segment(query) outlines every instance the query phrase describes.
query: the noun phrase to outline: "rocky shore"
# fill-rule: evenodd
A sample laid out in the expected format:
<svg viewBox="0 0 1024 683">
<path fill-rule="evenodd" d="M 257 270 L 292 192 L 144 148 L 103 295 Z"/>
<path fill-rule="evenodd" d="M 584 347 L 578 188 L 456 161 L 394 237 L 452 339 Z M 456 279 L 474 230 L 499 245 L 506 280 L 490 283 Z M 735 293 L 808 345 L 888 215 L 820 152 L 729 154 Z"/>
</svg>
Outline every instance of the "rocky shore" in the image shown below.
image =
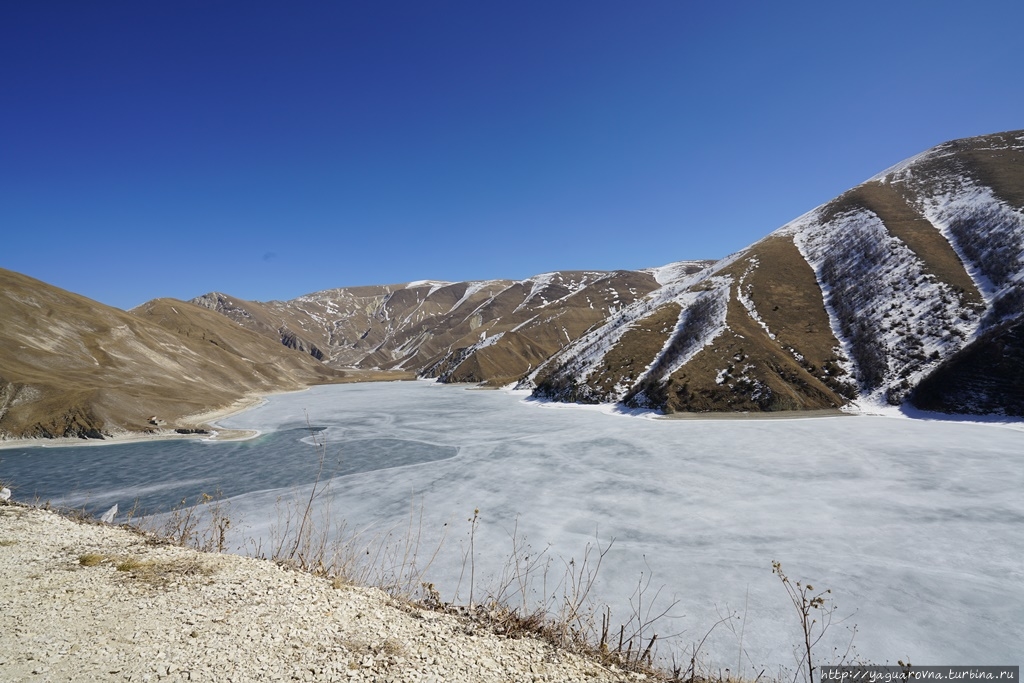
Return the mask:
<svg viewBox="0 0 1024 683">
<path fill-rule="evenodd" d="M 378 589 L 343 585 L 257 559 L 200 552 L 166 544 L 123 528 L 78 522 L 46 510 L 0 503 L 0 681 L 431 681 L 557 682 L 642 680 L 642 674 L 620 672 L 535 639 L 505 639 L 462 618 L 423 609 L 395 600 Z"/>
</svg>

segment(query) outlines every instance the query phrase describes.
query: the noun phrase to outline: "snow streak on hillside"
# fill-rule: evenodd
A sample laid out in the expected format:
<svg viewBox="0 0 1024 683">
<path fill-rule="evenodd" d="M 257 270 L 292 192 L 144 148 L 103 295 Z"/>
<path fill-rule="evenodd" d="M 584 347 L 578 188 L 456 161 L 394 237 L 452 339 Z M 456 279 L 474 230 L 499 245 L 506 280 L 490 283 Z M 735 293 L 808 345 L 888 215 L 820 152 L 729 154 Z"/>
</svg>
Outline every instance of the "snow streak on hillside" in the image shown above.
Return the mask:
<svg viewBox="0 0 1024 683">
<path fill-rule="evenodd" d="M 558 388 L 538 390 L 539 395 L 556 400 L 589 403 L 619 402 L 642 380 L 648 383 L 661 381 L 688 361 L 692 356 L 721 332 L 725 325 L 725 312 L 731 280 L 724 277 L 711 278 L 708 290 L 692 291 L 692 287 L 709 276 L 711 271 L 706 269 L 684 277 L 679 269 L 669 267 L 674 281 L 627 307 L 609 321 L 584 335 L 550 359 L 519 384 L 518 388 L 537 388 L 537 377 L 549 371 L 548 384 Z M 669 339 L 636 380 L 627 385 L 620 382 L 607 391 L 597 390 L 586 381 L 604 361 L 605 357 L 635 325 L 663 306 L 672 303 L 678 304 L 682 309 L 677 322 Z"/>
<path fill-rule="evenodd" d="M 1006 383 L 1022 384 L 1013 373 L 1017 351 L 1024 355 L 1024 132 L 1014 131 L 945 143 L 898 164 L 720 262 L 680 261 L 641 271 L 557 271 L 524 279 L 450 283 L 428 280 L 390 287 L 357 287 L 251 307 L 217 299 L 215 306 L 242 324 L 339 367 L 409 370 L 445 381 L 511 383 L 557 401 L 618 402 L 673 411 L 757 411 L 831 409 L 853 400 L 897 406 L 909 397 L 916 403 L 927 390 L 932 404 L 957 409 L 950 388 L 974 377 L 988 407 L 1006 404 Z"/>
<path fill-rule="evenodd" d="M 817 274 L 835 333 L 853 364 L 854 373 L 865 399 L 899 404 L 912 385 L 927 373 L 929 368 L 962 347 L 977 325 L 977 313 L 962 305 L 956 291 L 925 270 L 921 261 L 902 241 L 890 234 L 878 216 L 866 209 L 839 214 L 830 221 L 822 221 L 818 212 L 791 225 L 796 245 Z"/>
<path fill-rule="evenodd" d="M 699 292 L 688 292 L 686 298 L 690 300 L 684 305 L 673 335 L 634 385 L 635 390 L 629 404 L 643 408 L 660 408 L 659 404 L 648 395 L 650 390 L 665 383 L 671 375 L 681 368 L 726 329 L 726 315 L 732 281 L 727 277 L 711 278 L 712 287 Z M 621 400 L 629 388 L 621 388 L 614 400 Z"/>
<path fill-rule="evenodd" d="M 776 340 L 776 336 L 770 329 L 758 312 L 754 303 L 751 297 L 753 285 L 747 283 L 747 279 L 750 275 L 760 264 L 759 260 L 755 257 L 750 257 L 747 263 L 747 267 L 741 276 L 736 291 L 737 298 L 747 312 L 751 319 L 755 321 L 764 331 L 771 340 Z"/>
<path fill-rule="evenodd" d="M 1024 305 L 1024 211 L 1004 198 L 1019 196 L 1018 150 L 1024 149 L 1024 135 L 1016 133 L 948 143 L 903 162 L 772 234 L 790 240 L 812 271 L 817 285 L 799 284 L 799 268 L 782 249 L 759 243 L 696 274 L 690 261 L 648 270 L 662 286 L 562 350 L 528 377 L 538 395 L 562 401 L 598 402 L 625 401 L 631 406 L 664 407 L 666 383 L 679 382 L 671 394 L 678 407 L 702 410 L 751 405 L 737 389 L 721 381 L 728 369 L 719 368 L 714 386 L 707 379 L 715 364 L 739 354 L 762 383 L 776 382 L 774 391 L 786 392 L 780 381 L 808 400 L 827 404 L 826 388 L 866 403 L 900 405 L 921 381 L 988 330 L 1020 315 Z M 715 339 L 726 328 L 733 283 L 738 303 L 758 328 L 754 340 L 749 329 L 736 333 L 737 349 L 726 352 L 730 342 Z M 840 347 L 829 357 L 822 349 L 821 324 L 805 314 L 816 298 L 823 303 L 829 327 Z M 658 308 L 671 303 L 680 307 L 674 330 L 666 336 L 668 310 Z M 797 368 L 778 360 L 779 349 L 797 361 Z M 691 364 L 700 350 L 711 345 L 710 354 Z M 771 329 L 763 314 L 767 311 L 778 330 Z M 733 266 L 746 257 L 745 271 Z"/>
<path fill-rule="evenodd" d="M 534 389 L 538 374 L 551 367 L 558 367 L 556 374 L 574 378 L 576 382 L 582 385 L 608 352 L 630 328 L 632 324 L 651 312 L 646 302 L 637 302 L 621 312 L 605 324 L 585 334 L 539 367 L 517 385 L 517 389 Z M 588 394 L 580 397 L 581 402 L 594 402 L 597 398 Z"/>
<path fill-rule="evenodd" d="M 497 345 L 504 347 L 489 356 L 487 372 L 493 372 L 495 358 L 515 356 L 532 358 L 529 365 L 509 374 L 516 379 L 540 362 L 536 355 L 541 344 L 558 344 L 549 353 L 574 340 L 596 320 L 602 320 L 615 313 L 650 289 L 637 290 L 636 280 L 624 272 L 567 271 L 542 274 L 511 283 L 496 294 L 481 300 L 467 316 L 460 313 L 462 323 L 471 322 L 472 334 L 464 336 L 420 371 L 420 377 L 437 377 L 441 382 L 457 381 L 466 362 L 490 347 Z M 483 371 L 477 366 L 476 370 L 466 370 L 478 381 L 485 378 L 476 373 Z"/>
<path fill-rule="evenodd" d="M 695 261 L 691 260 L 674 262 L 660 267 L 644 269 L 644 272 L 648 272 L 654 276 L 659 285 L 666 285 L 676 283 L 685 279 L 691 279 L 695 273 L 713 266 L 713 262 L 709 261 Z"/>
<path fill-rule="evenodd" d="M 901 184 L 917 197 L 917 207 L 930 222 L 942 231 L 960 257 L 984 298 L 989 309 L 979 333 L 997 323 L 1008 315 L 1019 314 L 1024 306 L 1024 213 L 1000 200 L 992 189 L 961 173 L 949 171 L 938 176 L 932 174 L 924 175 L 911 165 L 894 175 L 892 182 Z"/>
</svg>

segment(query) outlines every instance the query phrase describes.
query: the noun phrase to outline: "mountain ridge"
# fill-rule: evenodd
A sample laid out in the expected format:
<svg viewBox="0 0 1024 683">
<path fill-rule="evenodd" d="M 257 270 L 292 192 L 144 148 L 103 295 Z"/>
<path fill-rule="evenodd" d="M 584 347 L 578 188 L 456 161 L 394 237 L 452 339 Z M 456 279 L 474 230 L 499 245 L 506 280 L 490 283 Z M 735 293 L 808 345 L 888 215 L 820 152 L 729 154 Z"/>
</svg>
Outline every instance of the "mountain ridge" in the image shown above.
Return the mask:
<svg viewBox="0 0 1024 683">
<path fill-rule="evenodd" d="M 151 430 L 157 413 L 181 422 L 192 408 L 224 404 L 243 395 L 398 372 L 441 381 L 527 388 L 542 399 L 617 404 L 669 413 L 810 410 L 909 404 L 930 411 L 1024 415 L 1024 130 L 945 142 L 893 166 L 720 261 L 681 261 L 637 271 L 556 271 L 518 280 L 433 281 L 329 289 L 285 301 L 253 302 L 215 291 L 186 302 L 158 299 L 125 313 L 17 274 L 0 270 L 0 352 L 0 434 L 99 437 L 116 429 Z"/>
<path fill-rule="evenodd" d="M 593 351 L 597 338 L 613 341 L 603 353 L 612 353 L 617 320 L 591 333 L 590 350 L 581 341 L 567 347 L 521 384 L 553 400 L 625 401 L 626 405 L 676 410 L 769 410 L 820 407 L 855 401 L 863 405 L 900 404 L 910 396 L 923 400 L 913 389 L 955 355 L 974 344 L 991 344 L 986 334 L 1022 317 L 1024 300 L 1024 132 L 1016 131 L 945 143 L 897 165 L 793 221 L 718 264 L 707 275 L 674 296 L 682 311 L 675 335 L 657 353 L 643 359 L 644 376 L 618 377 Z M 1021 416 L 1024 406 L 1018 392 L 981 398 L 973 404 L 947 380 L 942 389 L 932 380 L 929 405 L 953 412 L 998 411 Z M 711 338 L 680 365 L 651 377 L 667 353 L 686 341 L 686 318 L 698 312 L 693 302 L 712 304 L 710 291 L 717 292 L 717 309 L 727 313 L 700 325 Z M 795 297 L 806 304 L 804 312 L 778 316 L 776 311 L 793 303 Z M 827 386 L 834 395 L 819 395 L 808 404 L 814 379 Z M 792 325 L 804 326 L 803 333 L 793 336 Z M 991 337 L 1013 342 L 1013 334 Z M 793 278 L 803 278 L 802 286 L 793 287 Z"/>
<path fill-rule="evenodd" d="M 287 344 L 306 349 L 334 368 L 358 367 L 378 370 L 412 369 L 422 376 L 439 378 L 444 381 L 483 382 L 493 385 L 510 384 L 588 329 L 659 286 L 655 272 L 671 280 L 672 272 L 653 269 L 646 271 L 554 271 L 519 280 L 492 280 L 452 283 L 432 281 L 370 287 L 339 288 L 312 293 L 286 302 L 249 302 L 220 293 L 209 293 L 191 301 L 224 314 L 242 325 Z M 678 265 L 681 270 L 705 267 L 707 261 Z"/>
<path fill-rule="evenodd" d="M 17 273 L 0 269 L 0 386 L 0 436 L 8 438 L 33 437 L 101 438 L 124 431 L 154 432 L 201 427 L 189 417 L 232 404 L 245 396 L 343 380 L 344 374 L 240 328 L 223 318 L 186 302 L 164 299 L 152 301 L 127 313 Z"/>
</svg>

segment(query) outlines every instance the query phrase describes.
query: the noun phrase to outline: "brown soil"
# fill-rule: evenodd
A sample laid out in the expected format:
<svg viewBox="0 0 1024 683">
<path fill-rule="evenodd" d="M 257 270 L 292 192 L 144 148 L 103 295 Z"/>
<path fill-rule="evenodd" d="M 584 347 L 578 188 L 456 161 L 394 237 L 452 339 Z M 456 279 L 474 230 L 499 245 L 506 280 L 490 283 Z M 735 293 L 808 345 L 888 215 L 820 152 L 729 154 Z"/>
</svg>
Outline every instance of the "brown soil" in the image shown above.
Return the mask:
<svg viewBox="0 0 1024 683">
<path fill-rule="evenodd" d="M 826 216 L 859 208 L 868 209 L 881 219 L 889 233 L 901 240 L 913 251 L 924 264 L 924 269 L 952 287 L 959 295 L 964 305 L 983 306 L 983 300 L 962 262 L 946 239 L 934 226 L 909 204 L 901 193 L 888 184 L 869 182 L 849 191 L 826 207 Z"/>
<path fill-rule="evenodd" d="M 788 236 L 771 236 L 749 249 L 747 256 L 721 272 L 739 283 L 751 258 L 757 258 L 761 265 L 750 272 L 742 282 L 762 319 L 777 338 L 773 341 L 737 299 L 734 288 L 730 296 L 726 319 L 728 329 L 672 376 L 666 392 L 665 412 L 752 411 L 799 411 L 838 408 L 845 400 L 824 382 L 830 380 L 825 367 L 837 370 L 830 362 L 838 343 L 831 331 L 821 294 L 813 273 Z M 718 384 L 719 372 L 727 370 L 723 383 Z M 791 348 L 804 357 L 798 362 Z"/>
<path fill-rule="evenodd" d="M 614 347 L 605 355 L 603 365 L 588 378 L 588 384 L 603 395 L 607 395 L 613 387 L 620 383 L 624 386 L 631 386 L 662 350 L 676 327 L 682 307 L 678 304 L 670 303 L 660 307 L 648 316 L 635 322 Z"/>
</svg>

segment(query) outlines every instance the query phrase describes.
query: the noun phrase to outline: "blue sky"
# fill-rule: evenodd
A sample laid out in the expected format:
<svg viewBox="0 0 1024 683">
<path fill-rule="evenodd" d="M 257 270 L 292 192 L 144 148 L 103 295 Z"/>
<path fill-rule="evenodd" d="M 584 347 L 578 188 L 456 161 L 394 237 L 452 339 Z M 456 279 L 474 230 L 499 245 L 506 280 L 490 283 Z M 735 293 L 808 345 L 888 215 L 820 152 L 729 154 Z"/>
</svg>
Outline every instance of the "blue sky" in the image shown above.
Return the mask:
<svg viewBox="0 0 1024 683">
<path fill-rule="evenodd" d="M 520 278 L 555 269 L 630 269 L 732 253 L 895 162 L 949 139 L 1024 127 L 1024 2 L 997 2 L 703 3 L 683 1 L 473 2 L 38 2 L 0 6 L 0 266 L 126 309 L 160 295 L 186 299 L 215 289 L 248 299 L 283 299 L 330 287 L 436 279 Z"/>
</svg>

